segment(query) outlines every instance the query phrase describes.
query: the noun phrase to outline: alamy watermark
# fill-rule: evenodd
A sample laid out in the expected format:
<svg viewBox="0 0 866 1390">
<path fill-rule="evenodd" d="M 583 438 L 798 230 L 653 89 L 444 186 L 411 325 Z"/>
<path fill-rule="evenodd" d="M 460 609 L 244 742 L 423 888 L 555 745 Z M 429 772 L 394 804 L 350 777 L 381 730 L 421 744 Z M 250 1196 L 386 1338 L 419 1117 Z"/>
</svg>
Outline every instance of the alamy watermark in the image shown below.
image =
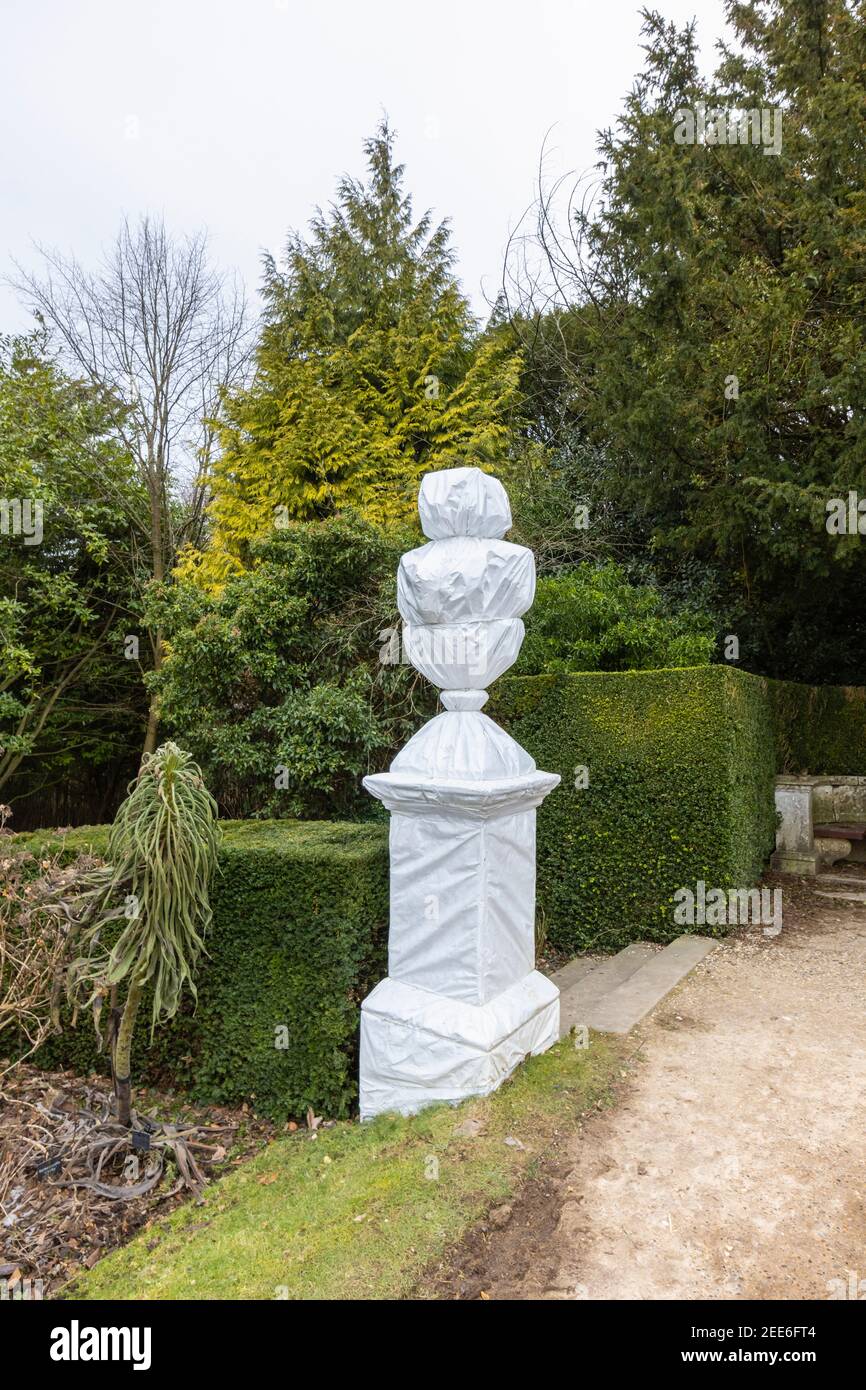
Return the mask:
<svg viewBox="0 0 866 1390">
<path fill-rule="evenodd" d="M 18 1277 L 13 1280 L 8 1277 L 0 1279 L 0 1301 L 42 1301 L 44 1297 L 44 1281 L 38 1278 L 22 1277 L 18 1271 Z"/>
<path fill-rule="evenodd" d="M 860 499 L 856 491 L 848 491 L 847 498 L 832 498 L 827 501 L 825 508 L 827 515 L 825 524 L 827 532 L 832 535 L 841 535 L 845 534 L 866 536 L 866 498 Z"/>
<path fill-rule="evenodd" d="M 781 930 L 783 922 L 781 889 L 756 888 L 708 889 L 704 880 L 698 880 L 694 888 L 683 886 L 673 894 L 675 905 L 673 919 L 675 924 L 685 926 L 726 926 L 760 924 L 768 935 L 775 935 Z"/>
<path fill-rule="evenodd" d="M 674 139 L 677 144 L 717 146 L 747 145 L 762 146 L 764 156 L 779 156 L 782 148 L 782 112 L 780 108 L 768 107 L 747 109 L 733 107 L 727 108 L 710 106 L 704 101 L 697 101 L 694 108 L 679 108 L 674 114 Z"/>
<path fill-rule="evenodd" d="M 413 642 L 416 656 L 426 663 L 463 667 L 470 676 L 482 677 L 487 670 L 489 646 L 487 628 L 483 622 L 473 624 L 435 627 L 404 623 L 402 628 L 392 627 L 383 628 L 378 633 L 379 648 L 378 653 L 379 663 L 385 665 L 413 664 Z"/>
<path fill-rule="evenodd" d="M 43 537 L 43 503 L 40 499 L 0 498 L 0 535 L 24 536 L 24 546 L 35 546 L 41 544 Z"/>
<path fill-rule="evenodd" d="M 152 1330 L 148 1327 L 110 1327 L 82 1326 L 77 1319 L 72 1319 L 70 1325 L 56 1327 L 51 1331 L 50 1359 L 55 1362 L 92 1361 L 130 1362 L 134 1371 L 150 1369 L 151 1363 L 151 1348 Z"/>
<path fill-rule="evenodd" d="M 826 1282 L 829 1301 L 850 1300 L 862 1301 L 866 1300 L 866 1279 L 861 1279 L 857 1271 L 846 1270 L 847 1279 L 837 1278 L 831 1279 Z"/>
</svg>

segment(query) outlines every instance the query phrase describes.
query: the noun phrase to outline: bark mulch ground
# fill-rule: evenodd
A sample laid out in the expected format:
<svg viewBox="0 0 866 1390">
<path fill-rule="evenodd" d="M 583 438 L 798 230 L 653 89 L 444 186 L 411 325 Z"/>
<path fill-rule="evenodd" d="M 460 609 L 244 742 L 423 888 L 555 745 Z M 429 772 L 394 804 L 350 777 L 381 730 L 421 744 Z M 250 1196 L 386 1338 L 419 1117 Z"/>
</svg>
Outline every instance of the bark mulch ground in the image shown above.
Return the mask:
<svg viewBox="0 0 866 1390">
<path fill-rule="evenodd" d="M 182 1200 L 196 1198 L 207 1183 L 259 1152 L 278 1130 L 247 1108 L 193 1107 L 174 1093 L 140 1089 L 136 1096 L 132 1136 L 114 1121 L 110 1082 L 99 1076 L 84 1077 L 21 1065 L 0 1080 L 0 1291 L 4 1298 L 49 1297 L 81 1268 L 90 1268 L 112 1249 L 125 1243 L 138 1229 L 162 1217 Z"/>
</svg>

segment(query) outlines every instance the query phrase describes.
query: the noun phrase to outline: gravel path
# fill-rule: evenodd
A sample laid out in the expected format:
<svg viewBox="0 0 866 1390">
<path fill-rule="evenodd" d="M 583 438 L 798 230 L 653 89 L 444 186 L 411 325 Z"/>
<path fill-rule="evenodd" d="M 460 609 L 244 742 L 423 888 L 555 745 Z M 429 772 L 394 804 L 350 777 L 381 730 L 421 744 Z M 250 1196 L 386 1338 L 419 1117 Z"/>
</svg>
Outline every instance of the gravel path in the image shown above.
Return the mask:
<svg viewBox="0 0 866 1390">
<path fill-rule="evenodd" d="M 590 1119 L 561 1149 L 556 1167 L 514 1206 L 504 1227 L 475 1242 L 471 1282 L 450 1295 L 514 1299 L 826 1299 L 862 1279 L 861 1298 L 866 1294 L 866 908 L 816 897 L 806 884 L 783 879 L 785 923 L 781 937 L 766 940 L 757 927 L 725 940 L 629 1039 L 633 1054 L 618 1104 Z"/>
</svg>

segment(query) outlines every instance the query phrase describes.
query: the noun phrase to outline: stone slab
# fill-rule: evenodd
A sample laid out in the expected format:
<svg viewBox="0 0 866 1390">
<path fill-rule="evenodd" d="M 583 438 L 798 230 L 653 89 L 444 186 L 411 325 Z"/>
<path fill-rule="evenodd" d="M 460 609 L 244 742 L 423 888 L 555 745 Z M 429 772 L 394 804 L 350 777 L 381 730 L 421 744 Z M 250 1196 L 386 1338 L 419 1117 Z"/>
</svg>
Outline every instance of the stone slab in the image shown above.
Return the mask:
<svg viewBox="0 0 866 1390">
<path fill-rule="evenodd" d="M 560 990 L 560 1036 L 566 1036 L 572 1028 L 589 1025 L 589 1015 L 603 997 L 624 982 L 655 955 L 659 953 L 650 946 L 642 943 L 633 943 L 617 954 L 595 965 L 576 979 L 572 976 L 566 984 L 560 983 L 560 977 L 579 962 L 571 962 L 551 978 Z"/>
<path fill-rule="evenodd" d="M 552 977 L 560 990 L 561 994 L 602 964 L 606 962 L 597 958 L 576 957 L 558 970 Z"/>
<path fill-rule="evenodd" d="M 859 893 L 842 891 L 837 889 L 828 889 L 826 890 L 816 890 L 816 895 L 836 901 L 847 901 L 857 903 L 866 904 L 866 892 Z"/>
<path fill-rule="evenodd" d="M 606 993 L 590 1011 L 586 1023 L 595 1030 L 621 1034 L 627 1033 L 661 1001 L 717 944 L 713 939 L 687 934 L 679 937 L 660 952 L 653 953 L 652 957 L 614 989 Z"/>
</svg>

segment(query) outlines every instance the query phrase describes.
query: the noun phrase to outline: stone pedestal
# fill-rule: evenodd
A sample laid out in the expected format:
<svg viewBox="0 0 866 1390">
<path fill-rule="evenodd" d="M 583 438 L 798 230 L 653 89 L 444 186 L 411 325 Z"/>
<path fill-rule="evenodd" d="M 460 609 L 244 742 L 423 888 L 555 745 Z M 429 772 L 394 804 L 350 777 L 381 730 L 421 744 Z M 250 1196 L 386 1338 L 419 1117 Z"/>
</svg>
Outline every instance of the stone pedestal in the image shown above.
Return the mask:
<svg viewBox="0 0 866 1390">
<path fill-rule="evenodd" d="M 423 526 L 433 542 L 402 558 L 398 583 L 399 608 L 407 624 L 407 650 L 414 665 L 442 688 L 443 712 L 423 726 L 385 773 L 366 777 L 363 784 L 391 812 L 391 907 L 388 975 L 362 1003 L 359 1109 L 364 1120 L 387 1109 L 410 1113 L 437 1101 L 455 1102 L 494 1090 L 526 1055 L 546 1050 L 558 1038 L 559 1000 L 557 987 L 535 970 L 535 809 L 560 779 L 538 770 L 529 755 L 481 710 L 487 698 L 484 686 L 515 660 L 524 634 L 520 618 L 535 594 L 532 553 L 500 539 L 511 522 L 506 496 L 499 482 L 471 468 L 426 475 L 418 502 Z"/>
<path fill-rule="evenodd" d="M 815 876 L 820 856 L 816 850 L 813 830 L 812 803 L 813 781 L 800 778 L 788 780 L 777 778 L 775 788 L 775 807 L 781 818 L 776 837 L 776 849 L 770 860 L 770 867 L 778 873 Z"/>
</svg>

